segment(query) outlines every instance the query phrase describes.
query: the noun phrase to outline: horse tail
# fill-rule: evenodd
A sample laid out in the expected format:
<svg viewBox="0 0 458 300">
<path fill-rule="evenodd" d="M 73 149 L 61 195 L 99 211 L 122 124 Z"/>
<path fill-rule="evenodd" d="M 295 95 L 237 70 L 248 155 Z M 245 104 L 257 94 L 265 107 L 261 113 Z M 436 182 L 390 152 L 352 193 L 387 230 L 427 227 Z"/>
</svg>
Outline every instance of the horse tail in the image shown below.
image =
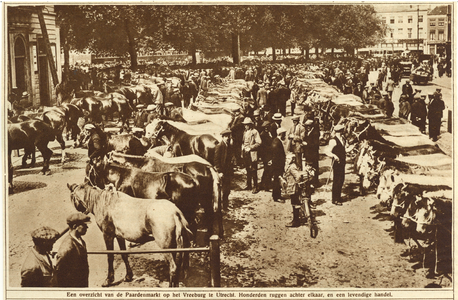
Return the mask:
<svg viewBox="0 0 458 300">
<path fill-rule="evenodd" d="M 190 238 L 193 234 L 189 227 L 188 222 L 181 211 L 177 208 L 176 214 L 174 215 L 175 223 L 176 242 L 177 248 L 190 248 Z M 189 252 L 183 252 L 181 253 L 177 253 L 177 257 L 181 255 L 181 268 L 185 274 L 185 278 L 189 267 Z"/>
</svg>

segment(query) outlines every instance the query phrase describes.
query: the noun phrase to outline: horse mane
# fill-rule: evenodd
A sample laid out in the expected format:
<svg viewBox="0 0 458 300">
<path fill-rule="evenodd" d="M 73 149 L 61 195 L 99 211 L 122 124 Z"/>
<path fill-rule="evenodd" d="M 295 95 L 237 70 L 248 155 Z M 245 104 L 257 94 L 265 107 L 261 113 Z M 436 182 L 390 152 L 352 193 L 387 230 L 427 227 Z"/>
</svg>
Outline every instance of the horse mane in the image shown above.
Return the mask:
<svg viewBox="0 0 458 300">
<path fill-rule="evenodd" d="M 85 211 L 93 213 L 95 215 L 96 212 L 94 210 L 96 206 L 97 202 L 98 203 L 103 207 L 107 206 L 108 202 L 110 202 L 115 193 L 115 192 L 110 191 L 106 190 L 103 190 L 97 187 L 93 187 L 87 184 L 84 185 L 85 192 L 84 199 L 86 203 L 87 207 Z"/>
</svg>

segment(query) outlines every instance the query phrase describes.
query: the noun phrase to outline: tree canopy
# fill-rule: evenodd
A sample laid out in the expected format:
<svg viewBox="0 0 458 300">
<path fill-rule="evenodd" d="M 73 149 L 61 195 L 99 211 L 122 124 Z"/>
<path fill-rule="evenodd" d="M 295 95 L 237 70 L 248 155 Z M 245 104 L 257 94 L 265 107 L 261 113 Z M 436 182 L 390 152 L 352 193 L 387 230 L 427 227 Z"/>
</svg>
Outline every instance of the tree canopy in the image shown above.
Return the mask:
<svg viewBox="0 0 458 300">
<path fill-rule="evenodd" d="M 205 52 L 221 51 L 225 53 L 232 53 L 235 63 L 237 63 L 240 49 L 244 51 L 259 51 L 266 48 L 283 49 L 298 47 L 307 51 L 311 48 L 329 49 L 334 48 L 344 49 L 349 53 L 353 53 L 354 49 L 374 45 L 382 38 L 385 28 L 372 5 L 296 5 L 58 5 L 56 9 L 64 50 L 79 50 L 88 49 L 97 54 L 106 54 L 130 57 L 132 69 L 137 66 L 137 52 L 146 53 L 161 49 L 166 50 L 172 47 L 177 50 L 186 51 L 192 55 L 198 50 Z"/>
</svg>

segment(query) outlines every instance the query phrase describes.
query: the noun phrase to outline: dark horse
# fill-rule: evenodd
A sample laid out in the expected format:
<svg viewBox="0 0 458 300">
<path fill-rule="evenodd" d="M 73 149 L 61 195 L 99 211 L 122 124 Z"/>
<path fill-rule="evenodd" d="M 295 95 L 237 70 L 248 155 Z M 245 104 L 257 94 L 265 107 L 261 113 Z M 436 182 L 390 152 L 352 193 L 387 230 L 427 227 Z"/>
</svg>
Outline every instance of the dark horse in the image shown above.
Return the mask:
<svg viewBox="0 0 458 300">
<path fill-rule="evenodd" d="M 187 156 L 165 159 L 160 159 L 157 157 L 149 157 L 128 155 L 112 152 L 109 155 L 109 160 L 122 164 L 128 167 L 138 168 L 147 172 L 181 172 L 190 175 L 199 183 L 197 192 L 199 201 L 202 207 L 205 211 L 205 218 L 204 222 L 210 233 L 212 232 L 219 233 L 222 238 L 222 228 L 220 210 L 220 190 L 219 177 L 216 171 L 212 166 L 193 159 L 187 159 Z M 218 222 L 215 229 L 212 223 L 216 217 Z"/>
<path fill-rule="evenodd" d="M 67 125 L 66 109 L 61 106 L 57 107 L 51 107 L 46 111 L 42 114 L 42 118 L 43 122 L 47 123 L 51 128 L 52 133 L 55 137 L 59 144 L 60 144 L 62 153 L 61 154 L 61 162 L 64 163 L 65 161 L 65 142 L 63 138 L 63 132 Z"/>
<path fill-rule="evenodd" d="M 192 176 L 179 172 L 146 172 L 141 169 L 123 166 L 115 163 L 106 162 L 100 159 L 93 164 L 88 164 L 86 168 L 86 175 L 91 185 L 104 189 L 107 184 L 113 184 L 116 190 L 123 192 L 133 197 L 153 199 L 158 198 L 163 198 L 170 199 L 183 213 L 188 222 L 194 223 L 196 209 L 198 210 L 201 200 L 198 194 L 198 183 Z"/>
<path fill-rule="evenodd" d="M 101 108 L 102 104 L 98 101 L 97 97 L 93 96 L 87 96 L 89 97 L 77 98 L 73 99 L 70 103 L 79 107 L 82 111 L 86 113 L 89 119 L 94 123 L 100 124 L 103 121 L 101 112 Z"/>
<path fill-rule="evenodd" d="M 92 213 L 98 226 L 103 234 L 107 250 L 113 250 L 116 237 L 120 250 L 126 250 L 125 240 L 136 243 L 145 243 L 154 240 L 161 249 L 190 248 L 190 231 L 187 222 L 182 213 L 173 203 L 165 199 L 147 199 L 135 198 L 120 192 L 105 191 L 89 185 L 66 184 L 71 192 L 71 200 L 76 209 L 87 214 Z M 163 253 L 169 265 L 169 286 L 179 287 L 180 272 L 189 266 L 189 255 L 185 253 L 169 253 Z M 114 280 L 114 254 L 108 254 L 108 274 L 103 286 L 110 286 Z M 133 273 L 129 263 L 127 254 L 123 254 L 122 257 L 126 266 L 126 272 L 125 281 L 132 281 Z"/>
<path fill-rule="evenodd" d="M 157 124 L 155 127 L 153 137 L 159 139 L 165 136 L 169 141 L 175 152 L 175 156 L 195 154 L 200 156 L 212 164 L 214 163 L 214 156 L 215 148 L 218 143 L 218 140 L 210 134 L 195 135 L 191 135 L 173 126 L 167 122 L 162 120 L 154 120 Z"/>
<path fill-rule="evenodd" d="M 41 153 L 43 158 L 43 168 L 41 172 L 44 174 L 49 170 L 49 162 L 53 152 L 47 146 L 50 141 L 54 140 L 54 136 L 52 128 L 45 123 L 39 120 L 31 120 L 13 124 L 8 124 L 8 158 L 9 172 L 8 176 L 9 182 L 9 189 L 12 194 L 13 190 L 13 169 L 11 157 L 12 150 L 24 149 L 24 155 L 22 159 L 22 167 L 26 167 L 26 159 L 31 153 L 32 157 L 31 167 L 35 166 L 35 148 L 36 146 Z"/>
<path fill-rule="evenodd" d="M 66 122 L 66 126 L 67 138 L 68 139 L 69 135 L 73 140 L 75 146 L 77 143 L 78 135 L 80 134 L 81 130 L 78 126 L 78 122 L 79 118 L 84 116 L 83 112 L 79 109 L 79 107 L 73 104 L 68 103 L 64 103 L 63 102 L 62 107 L 64 110 Z"/>
</svg>

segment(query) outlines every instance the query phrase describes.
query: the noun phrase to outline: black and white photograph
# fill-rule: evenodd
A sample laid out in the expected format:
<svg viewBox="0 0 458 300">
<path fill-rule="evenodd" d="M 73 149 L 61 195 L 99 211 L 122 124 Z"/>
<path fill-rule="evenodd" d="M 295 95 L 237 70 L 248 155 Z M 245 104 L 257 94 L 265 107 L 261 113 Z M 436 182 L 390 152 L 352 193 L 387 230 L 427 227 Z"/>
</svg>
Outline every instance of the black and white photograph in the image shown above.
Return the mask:
<svg viewBox="0 0 458 300">
<path fill-rule="evenodd" d="M 266 299 L 281 298 L 310 299 L 353 298 L 454 299 L 454 270 L 454 144 L 456 92 L 456 2 L 72 2 L 5 2 L 2 6 L 2 91 L 3 277 L 5 299 L 69 298 Z"/>
</svg>

